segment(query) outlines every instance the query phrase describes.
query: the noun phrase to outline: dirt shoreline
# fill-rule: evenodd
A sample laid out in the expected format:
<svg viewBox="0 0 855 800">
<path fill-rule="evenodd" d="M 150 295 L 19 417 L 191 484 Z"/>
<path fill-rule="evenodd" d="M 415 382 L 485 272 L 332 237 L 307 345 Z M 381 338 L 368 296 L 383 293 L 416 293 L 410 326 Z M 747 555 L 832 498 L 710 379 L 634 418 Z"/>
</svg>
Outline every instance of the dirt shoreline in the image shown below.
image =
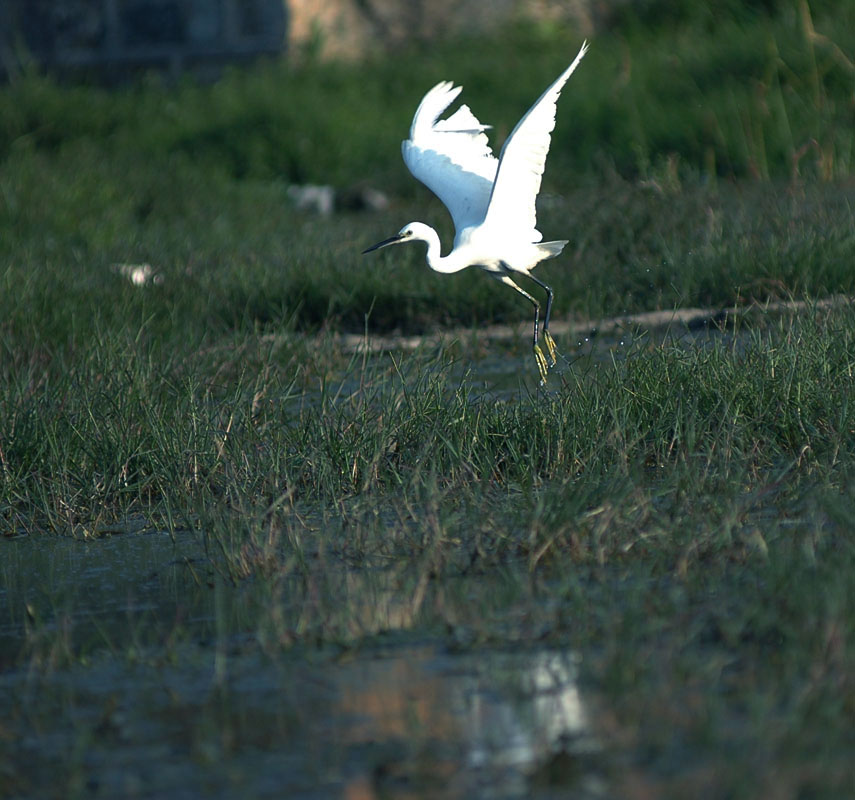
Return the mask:
<svg viewBox="0 0 855 800">
<path fill-rule="evenodd" d="M 826 311 L 852 303 L 854 298 L 844 295 L 835 295 L 815 301 L 778 301 L 720 308 L 688 308 L 652 311 L 633 314 L 624 314 L 598 320 L 570 319 L 551 321 L 550 330 L 556 337 L 576 333 L 583 335 L 602 335 L 629 328 L 640 328 L 656 330 L 675 326 L 689 330 L 710 326 L 724 327 L 739 318 L 744 318 L 753 313 L 800 313 L 807 310 Z M 472 328 L 457 327 L 418 335 L 388 334 L 341 334 L 336 337 L 344 352 L 358 352 L 367 351 L 372 353 L 396 350 L 412 351 L 424 346 L 435 346 L 443 343 L 472 337 L 475 332 Z M 477 329 L 477 338 L 494 341 L 507 341 L 530 335 L 530 321 L 521 321 L 515 325 L 496 324 Z"/>
</svg>

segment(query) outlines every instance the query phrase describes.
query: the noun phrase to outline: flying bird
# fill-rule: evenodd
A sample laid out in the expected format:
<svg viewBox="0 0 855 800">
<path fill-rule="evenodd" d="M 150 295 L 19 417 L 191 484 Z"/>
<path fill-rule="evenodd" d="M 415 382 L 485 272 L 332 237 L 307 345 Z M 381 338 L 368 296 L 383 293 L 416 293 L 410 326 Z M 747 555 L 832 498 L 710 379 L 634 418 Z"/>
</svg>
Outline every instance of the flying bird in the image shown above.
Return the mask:
<svg viewBox="0 0 855 800">
<path fill-rule="evenodd" d="M 446 119 L 439 119 L 463 90 L 446 81 L 438 83 L 424 96 L 414 115 L 409 138 L 401 143 L 403 158 L 412 175 L 433 191 L 446 206 L 455 224 L 454 248 L 443 257 L 438 232 L 422 222 L 410 222 L 396 234 L 364 250 L 364 254 L 390 245 L 419 241 L 427 243 L 427 266 L 439 273 L 454 273 L 475 265 L 526 297 L 534 306 L 533 351 L 543 384 L 549 367 L 556 365 L 556 344 L 548 331 L 554 291 L 531 273 L 540 261 L 558 256 L 568 240 L 544 241 L 536 226 L 536 201 L 555 124 L 556 106 L 562 89 L 588 50 L 586 41 L 571 64 L 562 72 L 519 121 L 504 144 L 498 159 L 493 155 L 485 131 L 491 127 L 480 122 L 465 104 Z M 540 302 L 514 282 L 512 276 L 519 274 L 530 278 L 547 293 L 542 336 L 549 358 L 549 363 L 539 343 Z"/>
</svg>

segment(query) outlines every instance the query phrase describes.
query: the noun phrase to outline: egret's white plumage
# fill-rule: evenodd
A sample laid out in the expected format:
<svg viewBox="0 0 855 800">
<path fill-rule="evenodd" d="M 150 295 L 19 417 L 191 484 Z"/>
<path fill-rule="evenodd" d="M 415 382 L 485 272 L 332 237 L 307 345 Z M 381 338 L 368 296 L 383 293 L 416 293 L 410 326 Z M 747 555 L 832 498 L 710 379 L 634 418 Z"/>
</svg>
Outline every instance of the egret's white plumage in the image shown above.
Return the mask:
<svg viewBox="0 0 855 800">
<path fill-rule="evenodd" d="M 433 228 L 420 222 L 409 223 L 394 236 L 368 248 L 365 252 L 409 241 L 423 241 L 428 245 L 426 261 L 435 272 L 455 273 L 469 266 L 479 266 L 529 299 L 535 306 L 534 350 L 542 380 L 546 378 L 547 364 L 538 342 L 539 303 L 509 277 L 514 273 L 525 274 L 548 292 L 543 335 L 553 366 L 555 362 L 555 346 L 548 330 L 553 291 L 530 272 L 541 261 L 558 255 L 567 241 L 544 242 L 536 226 L 536 202 L 555 123 L 556 105 L 562 89 L 588 49 L 584 42 L 575 59 L 520 119 L 503 146 L 499 159 L 492 154 L 485 131 L 490 127 L 481 123 L 465 104 L 444 120 L 439 118 L 462 91 L 450 82 L 440 82 L 424 96 L 413 118 L 409 139 L 402 143 L 402 156 L 412 174 L 439 197 L 451 214 L 456 230 L 452 251 L 442 257 L 439 236 Z"/>
</svg>

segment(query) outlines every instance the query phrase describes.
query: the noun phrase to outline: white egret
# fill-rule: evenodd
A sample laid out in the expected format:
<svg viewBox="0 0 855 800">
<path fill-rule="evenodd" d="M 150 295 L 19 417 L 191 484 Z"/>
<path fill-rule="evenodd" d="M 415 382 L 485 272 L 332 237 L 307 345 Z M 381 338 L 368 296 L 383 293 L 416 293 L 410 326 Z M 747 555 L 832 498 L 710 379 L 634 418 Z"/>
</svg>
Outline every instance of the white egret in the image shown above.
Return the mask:
<svg viewBox="0 0 855 800">
<path fill-rule="evenodd" d="M 536 225 L 536 202 L 555 123 L 556 105 L 562 89 L 588 49 L 586 41 L 570 66 L 562 72 L 519 121 L 504 144 L 498 161 L 492 153 L 485 132 L 490 126 L 481 124 L 465 104 L 444 120 L 438 119 L 463 90 L 449 82 L 440 82 L 425 95 L 415 112 L 408 139 L 402 142 L 403 159 L 413 175 L 434 192 L 446 206 L 454 222 L 455 236 L 452 251 L 442 257 L 439 236 L 433 228 L 421 222 L 409 222 L 397 234 L 362 251 L 367 253 L 389 245 L 421 240 L 427 244 L 426 262 L 431 269 L 441 273 L 453 273 L 474 265 L 521 293 L 535 308 L 533 348 L 541 378 L 545 383 L 548 367 L 556 364 L 556 346 L 548 329 L 554 293 L 550 287 L 530 273 L 540 261 L 559 255 L 568 240 L 543 242 Z M 515 272 L 527 276 L 547 292 L 543 335 L 550 361 L 549 365 L 538 341 L 540 303 L 510 278 Z"/>
</svg>

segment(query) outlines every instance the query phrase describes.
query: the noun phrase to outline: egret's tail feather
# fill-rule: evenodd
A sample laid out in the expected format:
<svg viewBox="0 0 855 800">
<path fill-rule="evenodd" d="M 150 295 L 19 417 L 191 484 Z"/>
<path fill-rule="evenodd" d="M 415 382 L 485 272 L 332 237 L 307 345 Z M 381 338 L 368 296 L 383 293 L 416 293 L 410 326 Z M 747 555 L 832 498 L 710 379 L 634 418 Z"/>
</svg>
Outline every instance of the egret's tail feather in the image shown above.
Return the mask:
<svg viewBox="0 0 855 800">
<path fill-rule="evenodd" d="M 542 255 L 543 259 L 553 258 L 559 255 L 569 240 L 554 240 L 556 241 L 540 242 L 536 245 Z"/>
</svg>

